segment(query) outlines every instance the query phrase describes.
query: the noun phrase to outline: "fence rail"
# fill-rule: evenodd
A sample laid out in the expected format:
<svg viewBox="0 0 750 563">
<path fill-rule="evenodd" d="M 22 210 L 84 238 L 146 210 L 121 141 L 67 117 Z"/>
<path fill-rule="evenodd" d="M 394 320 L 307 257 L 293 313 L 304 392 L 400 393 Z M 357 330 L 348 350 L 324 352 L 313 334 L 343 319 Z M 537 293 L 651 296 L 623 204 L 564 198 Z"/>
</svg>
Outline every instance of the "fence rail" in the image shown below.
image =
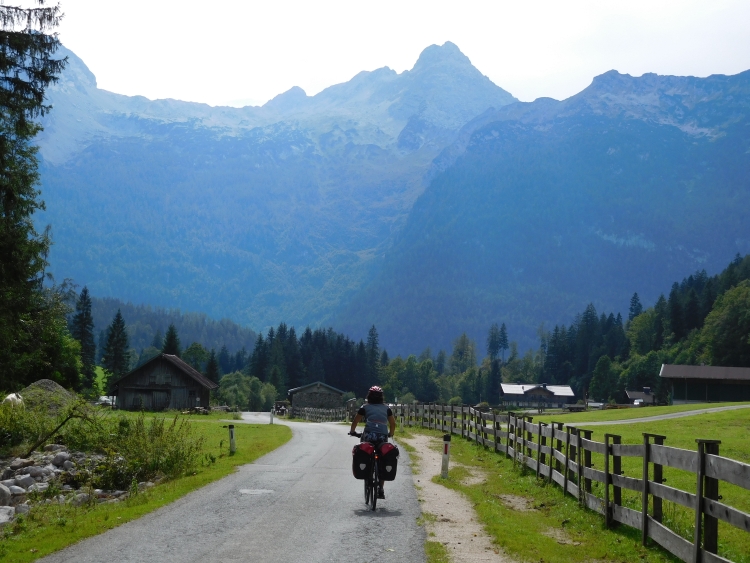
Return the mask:
<svg viewBox="0 0 750 563">
<path fill-rule="evenodd" d="M 313 422 L 320 422 L 343 421 L 347 420 L 347 409 L 343 407 L 342 408 L 328 409 L 305 407 L 292 407 L 292 417 L 302 419 Z"/>
<path fill-rule="evenodd" d="M 619 523 L 641 530 L 643 546 L 649 537 L 665 549 L 687 563 L 732 562 L 718 555 L 718 520 L 750 533 L 750 514 L 720 502 L 719 483 L 723 481 L 750 491 L 750 465 L 718 455 L 720 440 L 696 440 L 697 451 L 664 446 L 665 436 L 643 433 L 643 444 L 622 444 L 620 435 L 605 434 L 603 443 L 593 440 L 591 430 L 564 425 L 560 422 L 532 423 L 533 417 L 511 413 L 497 414 L 478 411 L 471 407 L 430 404 L 395 405 L 394 414 L 403 426 L 417 426 L 462 436 L 508 456 L 516 464 L 524 465 L 535 472 L 536 476 L 561 487 L 563 491 L 576 497 L 580 504 L 603 515 L 607 526 Z M 694 537 L 690 542 L 663 524 L 663 499 L 693 510 L 695 514 Z M 663 470 L 664 466 L 696 474 L 696 491 L 685 491 L 664 485 Z M 642 458 L 642 475 L 640 479 L 622 475 L 622 457 Z M 622 505 L 622 488 L 641 494 L 640 511 Z M 592 463 L 592 453 L 604 456 L 604 470 L 595 469 Z M 592 492 L 592 482 L 602 483 L 603 499 Z"/>
</svg>

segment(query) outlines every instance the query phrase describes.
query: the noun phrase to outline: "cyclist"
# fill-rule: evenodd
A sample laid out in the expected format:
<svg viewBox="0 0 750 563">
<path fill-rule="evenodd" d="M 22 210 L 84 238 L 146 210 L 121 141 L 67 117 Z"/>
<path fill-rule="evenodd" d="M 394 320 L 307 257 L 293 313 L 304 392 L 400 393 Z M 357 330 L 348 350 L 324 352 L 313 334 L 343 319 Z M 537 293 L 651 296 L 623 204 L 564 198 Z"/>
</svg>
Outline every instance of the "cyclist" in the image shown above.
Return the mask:
<svg viewBox="0 0 750 563">
<path fill-rule="evenodd" d="M 359 422 L 365 420 L 365 428 L 361 438 L 362 442 L 370 442 L 378 449 L 382 443 L 387 442 L 389 437 L 393 437 L 396 426 L 396 420 L 390 408 L 384 404 L 383 390 L 378 386 L 372 386 L 369 390 L 365 402 L 355 416 L 349 433 L 353 435 Z M 379 499 L 385 499 L 382 480 L 377 494 Z"/>
</svg>

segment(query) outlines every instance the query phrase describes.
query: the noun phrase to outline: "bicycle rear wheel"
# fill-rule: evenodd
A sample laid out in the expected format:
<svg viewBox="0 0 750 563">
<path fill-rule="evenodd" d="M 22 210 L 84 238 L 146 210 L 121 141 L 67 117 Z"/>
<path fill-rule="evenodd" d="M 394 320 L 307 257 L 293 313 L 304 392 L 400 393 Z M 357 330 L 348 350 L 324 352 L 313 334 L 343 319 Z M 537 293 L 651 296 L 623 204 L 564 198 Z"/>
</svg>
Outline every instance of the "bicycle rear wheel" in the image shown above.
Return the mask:
<svg viewBox="0 0 750 563">
<path fill-rule="evenodd" d="M 377 501 L 379 484 L 379 473 L 377 461 L 373 465 L 373 471 L 372 476 L 370 480 L 371 484 L 371 490 L 370 494 L 371 500 L 372 511 L 376 510 Z"/>
<path fill-rule="evenodd" d="M 369 505 L 371 493 L 371 479 L 368 475 L 368 477 L 364 479 L 364 493 L 365 501 L 366 505 Z"/>
</svg>

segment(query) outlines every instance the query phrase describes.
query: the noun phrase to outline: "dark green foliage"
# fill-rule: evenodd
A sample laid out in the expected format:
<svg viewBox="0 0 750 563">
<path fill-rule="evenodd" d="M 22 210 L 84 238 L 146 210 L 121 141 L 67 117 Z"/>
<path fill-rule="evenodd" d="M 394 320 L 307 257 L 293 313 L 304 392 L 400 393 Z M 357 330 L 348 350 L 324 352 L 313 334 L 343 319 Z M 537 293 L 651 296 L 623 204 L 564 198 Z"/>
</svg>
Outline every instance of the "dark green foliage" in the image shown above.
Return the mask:
<svg viewBox="0 0 750 563">
<path fill-rule="evenodd" d="M 502 348 L 500 328 L 498 327 L 497 323 L 493 323 L 489 330 L 487 338 L 487 354 L 493 362 L 497 358 Z"/>
<path fill-rule="evenodd" d="M 34 214 L 45 208 L 38 189 L 37 148 L 31 142 L 41 129 L 35 120 L 50 109 L 44 102 L 46 89 L 63 69 L 65 61 L 52 58 L 60 43 L 51 31 L 57 26 L 60 16 L 59 6 L 45 7 L 41 0 L 36 8 L 26 9 L 4 5 L 0 5 L 0 379 L 2 388 L 15 390 L 42 377 L 53 379 L 67 387 L 79 389 L 77 349 L 67 330 L 66 321 L 65 288 L 44 289 L 43 285 L 51 241 L 49 229 L 39 232 L 34 227 Z"/>
<path fill-rule="evenodd" d="M 129 356 L 128 352 L 129 346 L 126 324 L 120 311 L 118 310 L 111 324 L 107 330 L 106 339 L 102 361 L 102 366 L 107 376 L 107 388 L 110 381 L 114 381 L 127 373 L 129 369 Z"/>
<path fill-rule="evenodd" d="M 198 371 L 203 371 L 205 365 L 209 358 L 209 353 L 199 342 L 194 342 L 183 352 L 182 359 Z"/>
<path fill-rule="evenodd" d="M 218 361 L 220 369 L 222 374 L 230 373 L 232 367 L 232 359 L 225 344 L 221 349 L 218 356 Z"/>
<path fill-rule="evenodd" d="M 209 356 L 206 366 L 205 373 L 206 377 L 215 383 L 219 383 L 221 378 L 220 367 L 214 350 L 212 349 Z"/>
<path fill-rule="evenodd" d="M 613 368 L 612 361 L 608 356 L 604 355 L 599 358 L 595 367 L 592 377 L 589 389 L 589 398 L 598 401 L 607 402 L 610 398 L 614 398 L 617 394 L 618 374 Z"/>
<path fill-rule="evenodd" d="M 474 342 L 469 339 L 465 332 L 459 338 L 454 341 L 453 351 L 450 357 L 450 372 L 455 375 L 466 372 L 470 368 L 476 366 L 477 359 L 476 352 L 476 346 Z"/>
<path fill-rule="evenodd" d="M 706 319 L 702 334 L 702 344 L 706 350 L 706 357 L 712 365 L 743 367 L 750 367 L 750 281 L 744 280 L 721 295 L 716 301 L 713 309 Z"/>
<path fill-rule="evenodd" d="M 71 335 L 79 342 L 81 349 L 81 364 L 82 384 L 83 389 L 95 396 L 99 395 L 99 390 L 95 388 L 96 345 L 94 339 L 93 330 L 94 326 L 91 310 L 91 299 L 87 288 L 84 286 L 77 300 L 75 313 L 71 320 Z"/>
<path fill-rule="evenodd" d="M 173 355 L 180 357 L 181 355 L 181 345 L 177 330 L 174 324 L 170 324 L 167 330 L 164 340 L 164 345 L 162 349 L 162 353 Z"/>
<path fill-rule="evenodd" d="M 632 320 L 643 312 L 643 307 L 636 291 L 631 298 L 629 310 L 628 321 Z"/>
</svg>

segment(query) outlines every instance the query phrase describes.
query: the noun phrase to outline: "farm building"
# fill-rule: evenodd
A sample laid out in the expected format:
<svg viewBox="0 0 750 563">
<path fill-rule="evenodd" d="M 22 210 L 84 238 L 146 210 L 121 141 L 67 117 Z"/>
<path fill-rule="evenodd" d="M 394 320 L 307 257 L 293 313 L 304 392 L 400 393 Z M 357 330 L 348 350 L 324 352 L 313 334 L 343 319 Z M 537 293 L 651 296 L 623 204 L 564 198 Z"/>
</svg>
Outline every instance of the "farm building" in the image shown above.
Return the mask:
<svg viewBox="0 0 750 563">
<path fill-rule="evenodd" d="M 575 399 L 574 392 L 570 386 L 562 385 L 548 385 L 544 383 L 538 384 L 510 384 L 502 383 L 500 400 L 504 406 L 512 406 L 532 408 L 552 408 L 556 407 L 561 408 Z"/>
<path fill-rule="evenodd" d="M 679 404 L 699 402 L 713 402 L 750 401 L 750 368 L 734 367 L 677 365 L 663 364 L 661 369 L 660 376 L 667 383 L 673 404 Z"/>
<path fill-rule="evenodd" d="M 292 408 L 302 408 L 306 407 L 319 408 L 338 408 L 343 406 L 343 396 L 345 392 L 319 381 L 288 390 L 288 395 L 292 404 Z"/>
<path fill-rule="evenodd" d="M 626 390 L 626 394 L 630 402 L 635 402 L 633 401 L 640 400 L 644 404 L 649 405 L 656 404 L 656 396 L 652 392 L 650 387 L 644 387 L 642 391 L 630 391 Z"/>
<path fill-rule="evenodd" d="M 111 393 L 116 396 L 116 405 L 118 409 L 159 411 L 169 409 L 184 409 L 196 407 L 208 407 L 210 391 L 219 387 L 177 356 L 162 353 L 110 384 Z"/>
</svg>

